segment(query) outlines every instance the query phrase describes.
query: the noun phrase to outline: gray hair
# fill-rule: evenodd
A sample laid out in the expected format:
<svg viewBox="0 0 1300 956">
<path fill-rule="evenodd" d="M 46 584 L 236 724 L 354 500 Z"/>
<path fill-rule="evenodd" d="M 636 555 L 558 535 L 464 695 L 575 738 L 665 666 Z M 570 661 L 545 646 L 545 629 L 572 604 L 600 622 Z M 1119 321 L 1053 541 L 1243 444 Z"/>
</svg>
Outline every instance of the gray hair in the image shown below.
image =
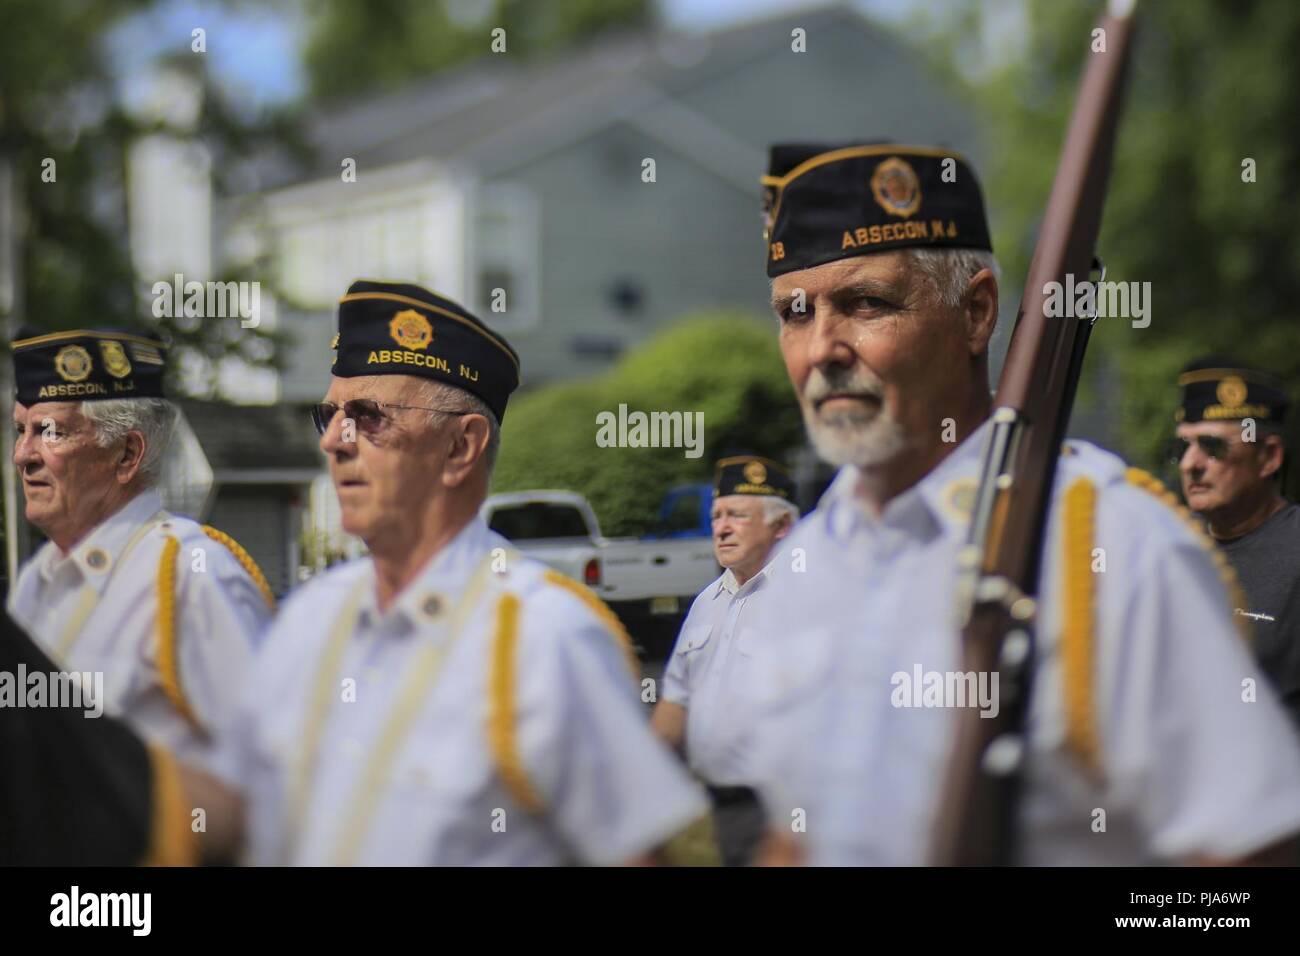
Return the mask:
<svg viewBox="0 0 1300 956">
<path fill-rule="evenodd" d="M 79 412 L 91 423 L 96 444 L 103 449 L 123 441 L 131 431 L 139 432 L 144 438 L 144 452 L 138 471 L 147 486 L 155 485 L 160 477 L 164 453 L 171 439 L 178 416 L 177 408 L 170 401 L 160 398 L 81 401 Z"/>
<path fill-rule="evenodd" d="M 1000 277 L 1000 267 L 993 253 L 985 250 L 961 248 L 922 248 L 912 247 L 904 250 L 912 264 L 925 274 L 935 289 L 941 303 L 951 309 L 960 306 L 970 279 L 983 269 L 990 269 L 996 278 Z"/>
<path fill-rule="evenodd" d="M 774 495 L 762 496 L 764 522 L 771 525 L 778 523 L 781 518 L 789 515 L 791 527 L 798 522 L 800 516 L 798 507 L 794 503 Z"/>
<path fill-rule="evenodd" d="M 490 478 L 495 465 L 500 446 L 500 424 L 495 414 L 479 397 L 467 391 L 448 384 L 424 378 L 419 384 L 416 394 L 419 404 L 439 408 L 458 408 L 484 417 L 488 420 L 489 438 L 484 455 L 486 466 L 486 474 Z M 454 415 L 441 411 L 426 412 L 430 426 L 435 428 L 450 420 Z"/>
</svg>

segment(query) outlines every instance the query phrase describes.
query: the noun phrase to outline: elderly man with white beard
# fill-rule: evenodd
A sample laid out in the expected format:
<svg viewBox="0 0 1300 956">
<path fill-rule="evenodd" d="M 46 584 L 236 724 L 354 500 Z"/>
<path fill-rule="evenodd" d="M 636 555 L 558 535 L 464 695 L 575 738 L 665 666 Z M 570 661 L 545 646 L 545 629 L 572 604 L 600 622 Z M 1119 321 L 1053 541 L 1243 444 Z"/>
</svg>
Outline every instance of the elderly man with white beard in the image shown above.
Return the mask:
<svg viewBox="0 0 1300 956">
<path fill-rule="evenodd" d="M 960 628 L 954 620 L 956 577 L 991 412 L 987 352 L 998 314 L 998 279 L 978 182 L 964 157 L 945 149 L 878 144 L 846 147 L 773 146 L 768 176 L 767 261 L 783 356 L 813 442 L 822 458 L 842 468 L 830 488 L 785 544 L 807 567 L 784 578 L 761 695 L 755 762 L 770 828 L 765 863 L 912 865 L 928 861 L 960 706 L 996 707 L 964 689 Z M 1164 501 L 1159 483 L 1092 444 L 1069 442 L 1058 467 L 1039 587 L 1035 662 L 1026 745 L 1003 769 L 1022 769 L 1015 859 L 1028 864 L 1101 864 L 1286 858 L 1286 840 L 1300 828 L 1300 758 L 1282 711 L 1234 628 L 1223 561 L 1216 562 L 1203 536 Z"/>
</svg>

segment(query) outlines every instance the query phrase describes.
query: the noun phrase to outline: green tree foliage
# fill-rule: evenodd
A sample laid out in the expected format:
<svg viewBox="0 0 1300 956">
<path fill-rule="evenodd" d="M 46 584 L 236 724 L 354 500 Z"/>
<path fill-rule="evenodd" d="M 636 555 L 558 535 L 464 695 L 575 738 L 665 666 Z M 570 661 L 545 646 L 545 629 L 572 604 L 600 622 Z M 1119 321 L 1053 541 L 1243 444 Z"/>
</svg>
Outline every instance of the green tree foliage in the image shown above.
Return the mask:
<svg viewBox="0 0 1300 956">
<path fill-rule="evenodd" d="M 650 4 L 643 0 L 389 0 L 309 0 L 309 34 L 303 54 L 312 96 L 324 99 L 347 99 L 363 93 L 389 89 L 490 54 L 493 29 L 506 30 L 506 53 L 525 57 L 562 47 L 609 28 L 644 23 L 650 18 Z"/>
<path fill-rule="evenodd" d="M 1282 374 L 1297 398 L 1300 394 L 1300 236 L 1294 225 L 1300 218 L 1300 126 L 1300 87 L 1295 50 L 1300 46 L 1300 5 L 1286 0 L 1171 0 L 1137 4 L 1138 31 L 1125 114 L 1099 244 L 1111 279 L 1152 283 L 1151 326 L 1136 330 L 1125 320 L 1101 320 L 1090 345 L 1088 395 L 1097 398 L 1099 368 L 1114 369 L 1123 451 L 1139 465 L 1162 465 L 1160 451 L 1171 432 L 1177 372 L 1188 360 L 1208 352 L 1228 352 Z M 1103 3 L 1078 0 L 1027 0 L 1023 54 L 1012 56 L 969 79 L 986 121 L 985 141 L 993 163 L 983 171 L 998 250 L 1009 277 L 1023 277 L 1050 188 L 1067 121 Z M 969 0 L 953 22 L 941 68 L 974 61 L 970 43 L 991 8 Z M 1256 182 L 1243 182 L 1243 162 L 1255 160 Z M 1003 293 L 1018 299 L 1020 288 L 1012 281 Z"/>
<path fill-rule="evenodd" d="M 711 480 L 713 462 L 725 453 L 752 452 L 780 460 L 802 443 L 802 424 L 772 327 L 740 315 L 693 316 L 636 348 L 606 375 L 587 381 L 552 385 L 513 400 L 503 425 L 502 448 L 493 483 L 493 492 L 551 488 L 578 491 L 592 501 L 607 535 L 638 535 L 652 528 L 664 493 L 676 484 Z M 704 425 L 703 456 L 688 460 L 681 449 L 651 448 L 597 448 L 597 414 L 608 411 L 617 414 L 620 403 L 632 410 L 702 412 Z"/>
<path fill-rule="evenodd" d="M 126 0 L 92 5 L 76 0 L 8 0 L 0 5 L 0 153 L 14 171 L 22 211 L 19 319 L 34 328 L 64 328 L 88 325 L 146 328 L 164 333 L 174 344 L 214 361 L 235 355 L 257 365 L 274 364 L 280 339 L 262 329 L 241 329 L 238 322 L 215 322 L 183 317 L 155 320 L 147 310 L 150 283 L 164 277 L 135 275 L 126 238 L 127 147 L 136 136 L 167 129 L 138 119 L 123 108 L 105 50 L 106 38 L 116 24 L 155 5 L 156 0 Z M 286 112 L 249 117 L 234 109 L 207 72 L 207 56 L 191 53 L 189 36 L 182 36 L 165 64 L 193 76 L 203 88 L 203 107 L 192 135 L 210 156 L 214 190 L 219 197 L 242 160 L 274 140 L 301 154 L 301 140 Z M 205 277 L 222 281 L 259 279 L 269 293 L 265 275 L 245 272 Z M 43 161 L 55 160 L 56 181 L 42 181 Z"/>
</svg>

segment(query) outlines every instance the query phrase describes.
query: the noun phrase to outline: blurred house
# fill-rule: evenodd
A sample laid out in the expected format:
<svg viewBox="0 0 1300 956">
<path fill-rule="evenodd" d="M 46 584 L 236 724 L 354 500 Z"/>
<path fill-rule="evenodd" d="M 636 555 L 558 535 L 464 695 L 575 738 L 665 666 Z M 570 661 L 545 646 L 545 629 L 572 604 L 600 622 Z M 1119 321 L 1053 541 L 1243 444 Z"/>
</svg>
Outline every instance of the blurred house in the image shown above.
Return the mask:
<svg viewBox="0 0 1300 956">
<path fill-rule="evenodd" d="M 618 34 L 551 61 L 529 63 L 491 54 L 466 69 L 319 114 L 309 126 L 320 164 L 305 171 L 285 162 L 264 165 L 258 203 L 237 199 L 237 245 L 270 254 L 287 300 L 277 304 L 277 319 L 298 341 L 278 387 L 284 400 L 315 400 L 325 390 L 336 300 L 355 277 L 411 279 L 462 302 L 507 336 L 521 354 L 525 387 L 600 372 L 626 350 L 686 312 L 713 307 L 743 308 L 762 318 L 767 313 L 758 187 L 770 141 L 892 138 L 972 147 L 975 120 L 898 41 L 851 9 L 829 6 L 699 35 Z M 806 52 L 793 52 L 795 29 L 803 29 Z M 642 181 L 646 159 L 654 159 L 654 182 Z M 355 163 L 355 182 L 344 174 Z"/>
<path fill-rule="evenodd" d="M 274 154 L 241 171 L 248 191 L 208 206 L 193 197 L 207 192 L 209 171 L 192 144 L 157 136 L 138 149 L 132 249 L 143 274 L 205 279 L 212 266 L 269 262 L 279 299 L 263 294 L 262 321 L 293 337 L 283 372 L 223 367 L 218 381 L 231 401 L 294 405 L 318 400 L 327 388 L 336 301 L 356 277 L 414 280 L 464 303 L 510 339 L 522 357 L 524 387 L 600 373 L 627 350 L 686 313 L 713 308 L 742 309 L 765 321 L 768 313 L 757 187 L 770 141 L 876 139 L 947 143 L 977 156 L 974 116 L 897 39 L 850 9 L 833 5 L 701 34 L 624 33 L 606 36 L 576 51 L 538 62 L 497 54 L 402 90 L 319 110 L 307 122 L 316 163 L 308 167 Z M 305 417 L 270 408 L 238 414 L 187 404 L 197 442 L 211 461 L 214 491 L 202 501 L 204 516 L 249 546 L 281 591 L 301 566 L 308 572 L 360 549 L 339 530 L 337 508 Z M 167 81 L 140 95 L 149 110 L 187 116 L 194 111 L 186 90 Z M 183 238 L 163 227 L 178 204 L 194 210 Z"/>
<path fill-rule="evenodd" d="M 284 594 L 297 580 L 297 570 L 302 562 L 303 511 L 308 507 L 312 483 L 319 478 L 324 464 L 306 408 L 300 405 L 237 406 L 225 403 L 181 400 L 179 404 L 187 426 L 201 451 L 207 469 L 200 466 L 198 479 L 188 482 L 164 481 L 164 496 L 168 507 L 213 525 L 236 539 L 254 557 L 277 596 Z M 185 488 L 199 488 L 202 500 L 185 499 Z"/>
</svg>

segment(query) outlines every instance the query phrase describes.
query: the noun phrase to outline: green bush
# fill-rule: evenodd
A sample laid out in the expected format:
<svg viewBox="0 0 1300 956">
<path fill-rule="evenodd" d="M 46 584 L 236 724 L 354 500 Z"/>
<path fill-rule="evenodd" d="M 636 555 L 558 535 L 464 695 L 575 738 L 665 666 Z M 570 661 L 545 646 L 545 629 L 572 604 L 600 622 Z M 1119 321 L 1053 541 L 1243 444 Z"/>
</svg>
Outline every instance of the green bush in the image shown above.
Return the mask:
<svg viewBox="0 0 1300 956">
<path fill-rule="evenodd" d="M 711 480 L 714 460 L 727 453 L 752 452 L 781 460 L 802 442 L 802 423 L 778 347 L 775 327 L 739 314 L 714 313 L 686 318 L 630 352 L 610 372 L 591 380 L 551 385 L 522 395 L 512 402 L 503 428 L 502 447 L 493 482 L 493 492 L 538 489 L 560 489 L 577 491 L 592 501 L 606 535 L 640 535 L 652 527 L 665 491 L 681 483 Z M 703 455 L 687 459 L 682 448 L 605 448 L 596 446 L 598 413 L 617 413 L 620 403 L 631 411 L 703 412 Z"/>
</svg>

